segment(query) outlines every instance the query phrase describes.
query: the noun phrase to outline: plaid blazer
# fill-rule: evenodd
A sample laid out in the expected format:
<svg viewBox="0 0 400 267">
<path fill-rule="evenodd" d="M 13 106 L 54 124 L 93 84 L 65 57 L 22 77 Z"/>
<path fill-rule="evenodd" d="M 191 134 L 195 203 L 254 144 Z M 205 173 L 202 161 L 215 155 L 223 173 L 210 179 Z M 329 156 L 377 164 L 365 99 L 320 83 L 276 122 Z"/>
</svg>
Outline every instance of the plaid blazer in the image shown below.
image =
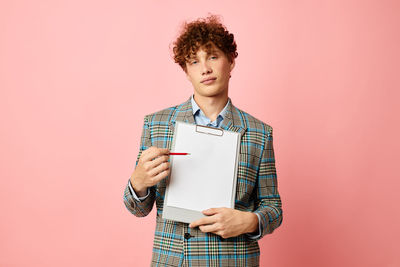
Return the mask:
<svg viewBox="0 0 400 267">
<path fill-rule="evenodd" d="M 150 194 L 144 201 L 139 201 L 134 198 L 127 184 L 124 193 L 124 204 L 131 213 L 138 217 L 148 216 L 155 202 L 157 210 L 156 225 L 153 247 L 151 266 L 259 266 L 259 249 L 258 240 L 265 235 L 273 232 L 282 222 L 281 200 L 277 187 L 277 179 L 273 146 L 272 127 L 266 124 L 237 108 L 229 101 L 226 114 L 221 126 L 224 129 L 241 133 L 241 142 L 237 176 L 237 183 L 235 205 L 235 209 L 257 213 L 260 215 L 261 235 L 258 239 L 251 239 L 245 234 L 225 239 L 215 234 L 201 232 L 198 228 L 192 229 L 185 223 L 162 219 L 163 204 L 166 184 L 164 179 L 150 189 Z M 185 103 L 145 116 L 138 159 L 142 151 L 152 146 L 171 149 L 175 121 L 182 121 L 195 124 L 190 97 Z"/>
</svg>

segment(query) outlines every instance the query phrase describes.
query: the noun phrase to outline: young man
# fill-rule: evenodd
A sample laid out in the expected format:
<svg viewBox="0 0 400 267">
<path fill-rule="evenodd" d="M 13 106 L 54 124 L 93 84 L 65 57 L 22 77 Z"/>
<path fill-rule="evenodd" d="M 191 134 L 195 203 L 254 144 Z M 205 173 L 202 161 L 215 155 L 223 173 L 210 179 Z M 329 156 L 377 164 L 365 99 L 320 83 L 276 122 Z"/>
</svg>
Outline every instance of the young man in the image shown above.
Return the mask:
<svg viewBox="0 0 400 267">
<path fill-rule="evenodd" d="M 124 202 L 128 210 L 136 216 L 141 217 L 148 215 L 155 201 L 157 209 L 156 225 L 151 266 L 259 266 L 259 247 L 257 241 L 265 235 L 273 232 L 282 222 L 281 200 L 277 187 L 277 180 L 271 127 L 234 106 L 228 96 L 230 74 L 235 65 L 237 54 L 234 38 L 219 21 L 215 15 L 189 23 L 186 23 L 181 34 L 174 44 L 174 59 L 184 70 L 188 79 L 193 85 L 194 93 L 187 101 L 179 105 L 145 116 L 140 148 L 136 167 L 129 180 L 124 192 Z M 204 211 L 205 217 L 189 224 L 162 219 L 163 204 L 166 185 L 165 179 L 170 174 L 168 153 L 172 143 L 173 129 L 176 120 L 226 129 L 241 133 L 241 142 L 237 178 L 237 188 L 235 202 L 235 209 L 214 207 Z"/>
</svg>

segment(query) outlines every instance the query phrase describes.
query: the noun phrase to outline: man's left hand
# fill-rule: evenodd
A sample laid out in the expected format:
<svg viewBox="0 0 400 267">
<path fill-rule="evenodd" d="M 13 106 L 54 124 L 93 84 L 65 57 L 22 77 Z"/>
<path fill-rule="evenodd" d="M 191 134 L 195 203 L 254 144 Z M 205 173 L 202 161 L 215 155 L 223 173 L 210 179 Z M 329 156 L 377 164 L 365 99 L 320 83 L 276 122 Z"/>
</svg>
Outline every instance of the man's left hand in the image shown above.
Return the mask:
<svg viewBox="0 0 400 267">
<path fill-rule="evenodd" d="M 233 209 L 229 208 L 213 208 L 202 211 L 202 213 L 207 216 L 191 223 L 189 227 L 193 228 L 199 226 L 199 229 L 203 232 L 210 232 L 218 235 L 224 238 L 234 237 L 246 233 L 250 233 L 258 231 L 258 220 L 257 215 L 251 212 L 246 212 Z"/>
</svg>

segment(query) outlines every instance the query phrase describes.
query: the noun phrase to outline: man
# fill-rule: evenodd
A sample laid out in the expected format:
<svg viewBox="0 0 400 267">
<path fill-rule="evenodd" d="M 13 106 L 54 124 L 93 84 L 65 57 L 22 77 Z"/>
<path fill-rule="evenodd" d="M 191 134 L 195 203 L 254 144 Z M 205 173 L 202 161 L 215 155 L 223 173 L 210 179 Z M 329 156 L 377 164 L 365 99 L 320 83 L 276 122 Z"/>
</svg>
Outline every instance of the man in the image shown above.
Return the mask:
<svg viewBox="0 0 400 267">
<path fill-rule="evenodd" d="M 281 200 L 277 187 L 277 180 L 271 127 L 234 106 L 228 96 L 230 74 L 234 67 L 237 54 L 234 38 L 219 21 L 215 15 L 185 24 L 183 31 L 174 44 L 174 59 L 183 69 L 188 79 L 193 85 L 194 93 L 187 101 L 179 105 L 145 116 L 140 148 L 136 167 L 129 180 L 124 192 L 124 202 L 128 210 L 136 216 L 141 217 L 148 215 L 155 201 L 157 207 L 156 226 L 151 265 L 156 266 L 259 266 L 259 247 L 257 241 L 265 235 L 273 232 L 282 222 Z M 235 131 L 241 133 L 241 142 L 237 178 L 235 209 L 215 207 L 203 211 L 205 217 L 189 224 L 162 219 L 163 204 L 166 187 L 166 179 L 170 173 L 168 153 L 172 143 L 173 128 L 176 121 L 181 121 L 222 128 L 226 130 Z"/>
</svg>

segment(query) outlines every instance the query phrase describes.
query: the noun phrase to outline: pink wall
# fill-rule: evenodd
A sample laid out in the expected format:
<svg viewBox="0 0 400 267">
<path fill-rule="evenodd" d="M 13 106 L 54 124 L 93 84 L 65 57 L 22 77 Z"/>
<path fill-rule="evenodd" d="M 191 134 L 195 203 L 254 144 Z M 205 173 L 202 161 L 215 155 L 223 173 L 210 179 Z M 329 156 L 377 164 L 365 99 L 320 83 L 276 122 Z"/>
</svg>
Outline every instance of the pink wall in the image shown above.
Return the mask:
<svg viewBox="0 0 400 267">
<path fill-rule="evenodd" d="M 272 235 L 266 236 L 260 243 L 262 251 L 261 266 L 400 266 L 399 245 L 400 233 L 399 188 L 399 107 L 399 47 L 400 5 L 398 1 L 246 1 L 141 1 L 17 1 L 0 1 L 0 116 L 1 120 L 0 241 L 0 266 L 149 266 L 156 213 L 140 220 L 130 214 L 123 205 L 122 193 L 135 164 L 143 118 L 145 114 L 182 102 L 190 96 L 192 89 L 181 70 L 171 59 L 168 46 L 175 39 L 181 21 L 207 15 L 208 11 L 223 15 L 224 21 L 237 40 L 239 54 L 231 80 L 230 95 L 234 104 L 273 126 L 279 185 L 284 211 L 283 225 Z"/>
</svg>

